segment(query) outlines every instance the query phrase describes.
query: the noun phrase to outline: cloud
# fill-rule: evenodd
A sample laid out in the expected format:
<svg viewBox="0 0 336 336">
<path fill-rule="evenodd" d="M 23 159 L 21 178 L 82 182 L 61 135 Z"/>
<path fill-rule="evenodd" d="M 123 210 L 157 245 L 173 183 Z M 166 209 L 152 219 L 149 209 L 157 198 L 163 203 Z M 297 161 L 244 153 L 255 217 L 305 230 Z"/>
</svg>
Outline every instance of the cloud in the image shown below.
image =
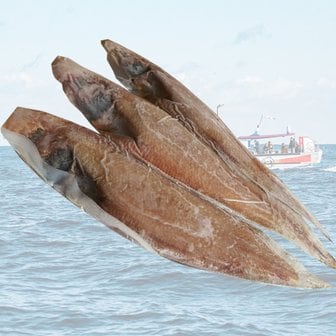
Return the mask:
<svg viewBox="0 0 336 336">
<path fill-rule="evenodd" d="M 27 63 L 22 66 L 21 71 L 22 72 L 23 72 L 31 68 L 37 67 L 39 64 L 42 58 L 43 53 L 39 53 L 34 59 Z"/>
<path fill-rule="evenodd" d="M 22 87 L 26 89 L 30 89 L 43 86 L 46 84 L 45 81 L 39 78 L 36 78 L 31 75 L 25 71 L 21 71 L 19 72 L 15 72 L 8 74 L 0 75 L 0 87 L 5 88 L 18 87 L 16 88 Z"/>
<path fill-rule="evenodd" d="M 257 76 L 243 76 L 245 77 L 238 78 L 228 85 L 225 91 L 227 95 L 235 97 L 246 100 L 251 100 L 271 98 L 290 99 L 298 95 L 302 90 L 303 86 L 300 82 L 287 80 L 282 78 L 272 79 L 265 79 L 261 77 Z"/>
<path fill-rule="evenodd" d="M 261 104 L 266 101 L 276 103 L 280 101 L 289 101 L 298 97 L 307 89 L 304 84 L 297 80 L 291 80 L 284 78 L 266 78 L 262 76 L 254 75 L 247 75 L 238 77 L 231 80 L 224 80 L 216 75 L 209 72 L 199 66 L 190 66 L 188 65 L 173 75 L 204 101 L 208 105 L 215 109 L 217 105 L 221 103 L 237 105 Z"/>
<path fill-rule="evenodd" d="M 316 83 L 318 87 L 322 88 L 323 89 L 328 89 L 335 90 L 336 88 L 336 80 L 322 77 L 323 78 L 319 78 Z"/>
<path fill-rule="evenodd" d="M 238 69 L 242 68 L 246 66 L 247 62 L 240 60 L 235 63 L 235 67 Z"/>
<path fill-rule="evenodd" d="M 251 41 L 256 41 L 256 39 L 270 37 L 270 35 L 263 24 L 260 24 L 240 32 L 239 31 L 235 38 L 233 42 L 233 44 L 240 44 L 245 43 Z"/>
</svg>

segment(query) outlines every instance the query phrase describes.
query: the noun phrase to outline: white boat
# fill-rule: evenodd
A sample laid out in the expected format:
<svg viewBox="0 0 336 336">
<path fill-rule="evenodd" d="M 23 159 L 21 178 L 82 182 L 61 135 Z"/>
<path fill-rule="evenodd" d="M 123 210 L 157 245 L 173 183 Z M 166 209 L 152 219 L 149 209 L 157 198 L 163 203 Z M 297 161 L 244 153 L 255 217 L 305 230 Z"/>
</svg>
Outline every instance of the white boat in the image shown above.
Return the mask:
<svg viewBox="0 0 336 336">
<path fill-rule="evenodd" d="M 290 131 L 288 127 L 285 133 L 273 134 L 264 134 L 266 135 L 259 134 L 260 127 L 257 125 L 257 131 L 251 135 L 245 136 L 239 136 L 238 139 L 263 163 L 271 169 L 276 169 L 295 168 L 320 163 L 322 158 L 323 151 L 313 139 L 308 136 L 296 136 L 296 134 Z"/>
</svg>

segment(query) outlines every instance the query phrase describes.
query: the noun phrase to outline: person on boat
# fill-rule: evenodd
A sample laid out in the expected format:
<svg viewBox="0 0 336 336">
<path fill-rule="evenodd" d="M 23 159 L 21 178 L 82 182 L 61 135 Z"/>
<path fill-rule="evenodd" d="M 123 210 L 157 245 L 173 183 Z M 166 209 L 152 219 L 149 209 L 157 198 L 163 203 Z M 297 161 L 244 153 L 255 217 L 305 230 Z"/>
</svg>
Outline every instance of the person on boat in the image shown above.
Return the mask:
<svg viewBox="0 0 336 336">
<path fill-rule="evenodd" d="M 256 154 L 259 154 L 260 148 L 259 143 L 256 139 L 254 142 L 254 146 Z"/>
<path fill-rule="evenodd" d="M 284 144 L 286 143 L 282 143 L 281 146 L 281 154 L 287 154 L 288 153 L 288 149 L 286 145 Z"/>
<path fill-rule="evenodd" d="M 271 142 L 272 141 L 268 141 L 264 146 L 264 153 L 267 154 L 271 154 L 273 151 L 273 146 Z"/>
<path fill-rule="evenodd" d="M 295 147 L 296 143 L 294 137 L 291 137 L 289 143 L 289 147 L 290 153 L 294 153 L 295 149 L 296 145 Z"/>
</svg>

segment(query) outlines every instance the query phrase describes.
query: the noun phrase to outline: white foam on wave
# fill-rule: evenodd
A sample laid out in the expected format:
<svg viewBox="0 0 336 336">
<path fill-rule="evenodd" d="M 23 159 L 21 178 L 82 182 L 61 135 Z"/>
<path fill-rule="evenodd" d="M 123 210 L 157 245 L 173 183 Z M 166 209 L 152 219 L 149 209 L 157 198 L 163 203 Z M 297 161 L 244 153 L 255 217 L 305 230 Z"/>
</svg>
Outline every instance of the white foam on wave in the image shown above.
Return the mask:
<svg viewBox="0 0 336 336">
<path fill-rule="evenodd" d="M 332 167 L 330 167 L 323 170 L 325 171 L 332 172 L 336 172 L 336 166 Z"/>
</svg>

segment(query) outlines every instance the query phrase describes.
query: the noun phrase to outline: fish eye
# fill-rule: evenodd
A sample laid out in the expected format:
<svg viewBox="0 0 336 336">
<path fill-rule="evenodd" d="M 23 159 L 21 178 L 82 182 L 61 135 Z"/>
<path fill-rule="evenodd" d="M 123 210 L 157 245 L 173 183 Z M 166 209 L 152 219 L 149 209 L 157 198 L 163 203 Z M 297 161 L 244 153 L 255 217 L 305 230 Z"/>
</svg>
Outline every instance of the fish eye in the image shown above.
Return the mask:
<svg viewBox="0 0 336 336">
<path fill-rule="evenodd" d="M 35 131 L 31 133 L 28 137 L 33 143 L 37 143 L 43 136 L 45 131 L 40 127 L 38 127 Z"/>
<path fill-rule="evenodd" d="M 62 148 L 57 148 L 50 153 L 45 159 L 46 162 L 50 165 L 57 169 L 59 169 L 65 171 L 69 171 L 71 168 L 73 160 L 73 154 L 72 150 L 68 147 L 64 147 Z"/>
</svg>

